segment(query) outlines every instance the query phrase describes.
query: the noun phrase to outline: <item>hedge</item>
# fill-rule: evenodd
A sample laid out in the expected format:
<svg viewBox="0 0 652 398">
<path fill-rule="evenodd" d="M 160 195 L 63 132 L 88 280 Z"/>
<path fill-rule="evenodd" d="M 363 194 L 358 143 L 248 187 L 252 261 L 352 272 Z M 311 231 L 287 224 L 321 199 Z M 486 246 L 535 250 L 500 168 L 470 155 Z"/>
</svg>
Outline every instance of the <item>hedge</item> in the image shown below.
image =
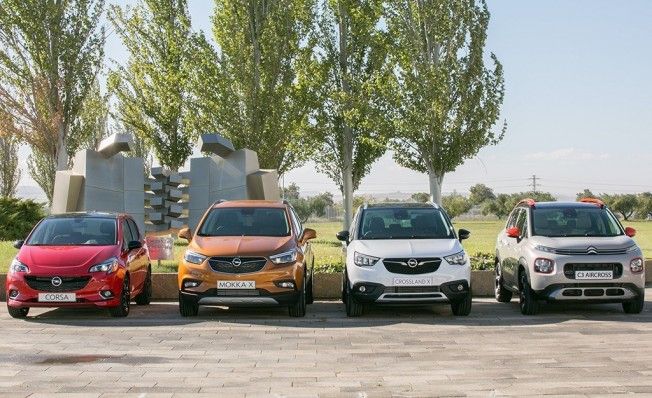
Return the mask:
<svg viewBox="0 0 652 398">
<path fill-rule="evenodd" d="M 30 200 L 26 200 L 4 197 L 0 197 L 0 240 L 3 241 L 24 239 L 29 233 L 37 222 L 45 216 L 43 204 Z"/>
</svg>

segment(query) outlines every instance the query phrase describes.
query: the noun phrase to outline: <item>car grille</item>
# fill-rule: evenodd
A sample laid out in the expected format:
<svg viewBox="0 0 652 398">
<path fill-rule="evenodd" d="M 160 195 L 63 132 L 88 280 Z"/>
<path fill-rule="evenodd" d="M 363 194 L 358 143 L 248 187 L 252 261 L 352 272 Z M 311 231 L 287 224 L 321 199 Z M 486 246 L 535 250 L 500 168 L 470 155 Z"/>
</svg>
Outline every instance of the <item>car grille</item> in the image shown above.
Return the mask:
<svg viewBox="0 0 652 398">
<path fill-rule="evenodd" d="M 439 292 L 439 286 L 396 286 L 394 287 L 385 287 L 384 293 L 432 293 Z"/>
<path fill-rule="evenodd" d="M 570 263 L 564 265 L 564 273 L 567 278 L 571 279 L 575 279 L 575 271 L 613 271 L 613 278 L 616 279 L 621 277 L 623 272 L 623 268 L 622 264 L 618 263 Z"/>
<path fill-rule="evenodd" d="M 71 292 L 79 290 L 85 287 L 88 283 L 90 279 L 90 276 L 78 277 L 60 277 L 62 282 L 60 286 L 53 286 L 52 281 L 53 277 L 25 276 L 25 280 L 29 287 L 37 291 L 50 292 Z"/>
<path fill-rule="evenodd" d="M 383 263 L 386 269 L 391 273 L 404 274 L 421 274 L 435 272 L 439 267 L 442 260 L 439 258 L 389 258 L 383 259 Z M 407 265 L 412 260 L 416 260 L 417 264 L 414 266 Z"/>
<path fill-rule="evenodd" d="M 260 296 L 260 291 L 253 289 L 246 290 L 248 289 L 218 289 L 216 294 L 219 296 L 237 297 L 248 296 Z"/>
<path fill-rule="evenodd" d="M 235 274 L 250 273 L 258 272 L 262 270 L 267 262 L 267 259 L 263 257 L 213 257 L 209 259 L 209 264 L 214 271 L 218 272 Z M 234 259 L 237 264 L 236 258 L 240 260 L 240 264 L 235 266 Z"/>
<path fill-rule="evenodd" d="M 608 249 L 587 248 L 585 249 L 555 249 L 553 253 L 560 255 L 570 255 L 568 256 L 577 255 L 621 255 L 627 253 L 628 248 Z"/>
</svg>

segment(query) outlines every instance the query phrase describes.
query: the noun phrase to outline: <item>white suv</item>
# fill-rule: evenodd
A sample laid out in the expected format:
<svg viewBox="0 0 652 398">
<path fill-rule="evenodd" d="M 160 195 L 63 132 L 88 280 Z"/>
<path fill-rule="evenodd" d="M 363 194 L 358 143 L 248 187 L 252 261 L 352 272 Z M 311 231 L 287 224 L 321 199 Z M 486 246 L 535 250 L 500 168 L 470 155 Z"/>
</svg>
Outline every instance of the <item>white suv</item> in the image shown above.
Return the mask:
<svg viewBox="0 0 652 398">
<path fill-rule="evenodd" d="M 521 312 L 525 315 L 534 315 L 538 310 L 540 301 L 612 303 L 622 303 L 625 313 L 640 313 L 644 306 L 645 271 L 641 250 L 632 239 L 636 231 L 632 228 L 624 228 L 608 208 L 599 200 L 587 198 L 577 202 L 536 202 L 531 199 L 522 200 L 510 214 L 505 228 L 498 236 L 496 249 L 495 296 L 498 302 L 509 302 L 514 294 L 519 294 Z"/>
<path fill-rule="evenodd" d="M 468 238 L 471 232 L 461 229 L 457 236 L 446 212 L 435 204 L 407 203 L 384 203 L 361 206 L 356 213 L 349 231 L 343 231 L 337 234 L 337 239 L 346 242 L 346 265 L 343 278 L 342 297 L 348 316 L 360 316 L 366 304 L 419 304 L 450 303 L 454 315 L 469 315 L 472 303 L 470 280 L 471 271 L 470 262 L 461 244 L 461 240 Z"/>
</svg>

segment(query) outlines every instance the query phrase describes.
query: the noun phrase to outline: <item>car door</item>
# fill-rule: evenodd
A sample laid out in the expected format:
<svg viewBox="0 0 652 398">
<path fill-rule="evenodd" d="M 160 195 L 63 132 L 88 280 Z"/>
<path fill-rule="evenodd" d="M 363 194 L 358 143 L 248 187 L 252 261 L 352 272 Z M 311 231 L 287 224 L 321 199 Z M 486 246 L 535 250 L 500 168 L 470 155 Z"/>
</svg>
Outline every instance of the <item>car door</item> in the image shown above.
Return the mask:
<svg viewBox="0 0 652 398">
<path fill-rule="evenodd" d="M 523 209 L 521 208 L 515 208 L 510 215 L 505 228 L 501 233 L 498 244 L 500 247 L 499 252 L 501 263 L 501 270 L 504 283 L 511 288 L 517 286 L 516 280 L 517 276 L 514 275 L 514 258 L 516 254 L 514 250 L 515 239 L 508 236 L 506 232 L 509 228 L 515 227 Z"/>
<path fill-rule="evenodd" d="M 309 275 L 312 275 L 312 269 L 314 262 L 314 257 L 311 246 L 310 241 L 301 242 L 301 238 L 303 234 L 303 227 L 299 218 L 294 209 L 291 209 L 290 213 L 292 222 L 295 230 L 297 240 L 297 244 L 301 247 L 304 257 L 305 264 Z"/>
<path fill-rule="evenodd" d="M 144 245 L 145 243 L 135 222 L 131 219 L 127 217 L 127 223 L 130 229 L 132 237 L 132 240 L 140 242 L 142 246 L 138 249 L 134 249 L 130 254 L 132 257 L 132 269 L 133 267 L 132 275 L 134 275 L 134 285 L 136 290 L 140 290 L 144 285 L 147 275 L 149 263 L 149 260 L 146 249 Z"/>
<path fill-rule="evenodd" d="M 528 241 L 529 233 L 529 225 L 528 216 L 529 212 L 526 208 L 522 208 L 516 223 L 516 227 L 520 230 L 520 235 L 518 239 L 513 239 L 512 248 L 514 254 L 513 261 L 512 274 L 515 286 L 518 286 L 518 271 L 524 248 Z"/>
<path fill-rule="evenodd" d="M 136 290 L 135 287 L 139 285 L 139 276 L 137 272 L 137 265 L 134 261 L 134 257 L 133 253 L 129 250 L 128 246 L 130 241 L 134 240 L 131 230 L 126 219 L 122 218 L 120 222 L 121 226 L 122 236 L 122 258 L 129 273 L 130 277 L 130 282 L 132 298 Z"/>
</svg>

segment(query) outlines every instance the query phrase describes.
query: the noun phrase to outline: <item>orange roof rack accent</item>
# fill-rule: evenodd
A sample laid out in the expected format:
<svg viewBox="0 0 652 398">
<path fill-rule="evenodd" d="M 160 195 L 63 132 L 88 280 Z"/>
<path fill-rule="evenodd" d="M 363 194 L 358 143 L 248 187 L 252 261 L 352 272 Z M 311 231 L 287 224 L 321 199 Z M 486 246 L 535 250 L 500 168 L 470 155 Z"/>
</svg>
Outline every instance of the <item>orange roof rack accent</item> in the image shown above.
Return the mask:
<svg viewBox="0 0 652 398">
<path fill-rule="evenodd" d="M 587 197 L 579 199 L 579 202 L 586 203 L 592 203 L 600 207 L 600 208 L 604 208 L 605 206 L 604 202 L 601 200 L 596 198 L 592 198 Z"/>
<path fill-rule="evenodd" d="M 536 204 L 536 202 L 534 199 L 530 198 L 524 198 L 526 199 L 522 199 L 517 205 L 517 206 L 523 204 L 527 204 L 529 207 L 534 208 Z"/>
</svg>

